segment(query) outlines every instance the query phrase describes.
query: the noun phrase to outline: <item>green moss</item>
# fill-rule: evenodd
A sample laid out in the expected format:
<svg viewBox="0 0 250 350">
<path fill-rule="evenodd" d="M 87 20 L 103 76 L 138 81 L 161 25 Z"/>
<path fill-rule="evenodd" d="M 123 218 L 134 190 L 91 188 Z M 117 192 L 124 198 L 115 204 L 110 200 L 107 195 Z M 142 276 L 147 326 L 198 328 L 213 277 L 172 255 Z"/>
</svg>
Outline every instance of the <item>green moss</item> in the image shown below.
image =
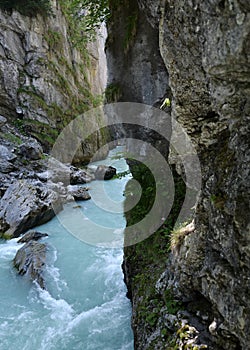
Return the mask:
<svg viewBox="0 0 250 350">
<path fill-rule="evenodd" d="M 134 11 L 134 13 L 127 17 L 126 20 L 126 29 L 124 41 L 123 45 L 125 52 L 127 52 L 132 44 L 137 32 L 138 15 L 137 11 Z"/>
<path fill-rule="evenodd" d="M 7 230 L 4 234 L 3 232 L 2 238 L 6 240 L 9 240 L 13 238 L 13 234 L 8 232 Z"/>
<path fill-rule="evenodd" d="M 156 283 L 166 268 L 166 263 L 170 249 L 170 234 L 173 229 L 183 203 L 185 197 L 186 189 L 184 182 L 178 174 L 173 170 L 173 175 L 175 183 L 175 197 L 171 212 L 163 224 L 155 233 L 145 240 L 133 246 L 125 247 L 124 250 L 126 265 L 129 266 L 130 272 L 129 290 L 133 290 L 133 295 L 136 295 L 137 304 L 134 311 L 137 324 L 144 328 L 149 329 L 150 335 L 157 325 L 157 329 L 163 325 L 157 323 L 159 318 L 163 318 L 166 311 L 171 314 L 175 314 L 183 307 L 173 296 L 170 290 L 165 290 L 164 293 L 158 293 L 155 287 Z M 146 166 L 138 162 L 130 166 L 134 179 L 140 183 L 142 190 L 141 198 L 139 202 L 133 209 L 126 213 L 127 223 L 128 227 L 140 221 L 150 211 L 155 199 L 155 188 L 156 184 L 152 174 Z M 131 192 L 130 183 L 128 183 L 125 192 L 126 196 L 125 207 L 130 205 L 129 193 Z M 166 340 L 169 344 L 173 331 L 167 330 L 164 324 L 162 330 L 165 334 Z M 161 336 L 152 343 L 152 350 L 158 340 L 163 341 Z M 125 230 L 125 244 L 127 238 Z M 168 195 L 166 190 L 166 201 Z M 163 186 L 162 191 L 165 190 Z M 173 344 L 173 350 L 175 345 Z"/>
<path fill-rule="evenodd" d="M 7 140 L 17 145 L 19 145 L 23 143 L 22 139 L 19 137 L 11 133 L 7 133 L 3 135 L 2 133 L 1 136 L 2 136 Z"/>
<path fill-rule="evenodd" d="M 49 29 L 48 30 L 45 36 L 44 37 L 48 44 L 50 50 L 54 50 L 58 52 L 62 48 L 63 42 L 62 34 L 59 32 Z"/>
<path fill-rule="evenodd" d="M 225 205 L 226 199 L 225 195 L 224 195 L 220 193 L 220 194 L 217 195 L 213 194 L 210 196 L 211 203 L 214 205 L 215 208 L 219 210 L 223 210 Z"/>
<path fill-rule="evenodd" d="M 106 88 L 105 93 L 105 97 L 106 103 L 111 103 L 119 101 L 120 97 L 121 99 L 122 92 L 121 94 L 121 89 L 119 85 L 120 84 L 116 84 L 112 83 L 114 84 L 109 84 Z"/>
</svg>

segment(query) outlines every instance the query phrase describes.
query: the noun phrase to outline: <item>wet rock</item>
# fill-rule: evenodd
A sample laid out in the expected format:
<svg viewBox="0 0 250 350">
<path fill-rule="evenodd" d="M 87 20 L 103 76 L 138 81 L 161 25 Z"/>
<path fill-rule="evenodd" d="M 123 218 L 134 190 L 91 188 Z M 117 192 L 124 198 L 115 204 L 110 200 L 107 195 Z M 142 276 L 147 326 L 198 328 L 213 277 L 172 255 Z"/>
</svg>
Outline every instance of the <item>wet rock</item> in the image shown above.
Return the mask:
<svg viewBox="0 0 250 350">
<path fill-rule="evenodd" d="M 29 232 L 22 236 L 23 237 L 16 242 L 19 243 L 26 243 L 32 240 L 35 241 L 39 240 L 40 239 L 48 236 L 48 234 L 47 233 L 43 233 L 36 231 L 31 231 Z"/>
<path fill-rule="evenodd" d="M 59 194 L 48 188 L 42 183 L 40 181 L 28 180 L 18 180 L 9 186 L 3 197 L 1 198 L 0 205 L 0 232 L 4 233 L 4 236 L 10 238 L 19 236 L 24 232 L 31 228 L 49 221 L 58 211 L 62 210 L 62 203 Z"/>
<path fill-rule="evenodd" d="M 44 277 L 43 276 L 46 259 L 46 244 L 40 243 L 34 241 L 30 241 L 27 243 L 17 251 L 16 255 L 13 261 L 14 266 L 18 271 L 19 275 L 27 275 L 32 281 L 36 281 L 42 289 L 45 289 Z"/>
<path fill-rule="evenodd" d="M 27 159 L 33 160 L 37 160 L 42 158 L 43 152 L 42 146 L 34 139 L 32 139 L 20 145 L 19 150 L 19 154 Z"/>
<path fill-rule="evenodd" d="M 99 165 L 96 170 L 95 173 L 95 178 L 98 180 L 108 180 L 113 178 L 116 174 L 116 170 L 115 168 L 111 166 Z"/>
<path fill-rule="evenodd" d="M 87 200 L 91 199 L 91 197 L 89 193 L 87 188 L 76 186 L 68 186 L 70 196 L 71 195 L 76 200 Z"/>
</svg>

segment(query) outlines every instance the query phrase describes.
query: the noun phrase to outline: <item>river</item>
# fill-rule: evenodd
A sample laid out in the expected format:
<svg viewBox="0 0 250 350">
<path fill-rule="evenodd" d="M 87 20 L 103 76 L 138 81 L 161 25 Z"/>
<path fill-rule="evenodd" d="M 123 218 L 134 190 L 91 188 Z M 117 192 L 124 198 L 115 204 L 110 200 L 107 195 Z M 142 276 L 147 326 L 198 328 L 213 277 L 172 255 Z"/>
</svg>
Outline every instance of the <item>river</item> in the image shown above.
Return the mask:
<svg viewBox="0 0 250 350">
<path fill-rule="evenodd" d="M 75 203 L 67 204 L 63 212 L 46 224 L 35 228 L 40 231 L 48 233 L 49 237 L 42 240 L 48 244 L 47 264 L 45 274 L 46 290 L 42 290 L 37 284 L 29 281 L 24 276 L 19 276 L 13 266 L 12 261 L 16 252 L 21 246 L 15 238 L 9 241 L 0 241 L 0 350 L 106 350 L 133 350 L 133 336 L 130 324 L 131 314 L 131 306 L 129 301 L 126 297 L 126 287 L 123 281 L 123 275 L 121 267 L 123 256 L 123 248 L 105 248 L 83 242 L 70 233 L 61 218 L 69 217 L 70 225 L 81 228 L 80 218 L 77 214 L 79 210 L 83 210 L 86 217 L 82 220 L 83 230 L 88 230 L 88 221 L 93 222 L 96 217 L 97 224 L 113 228 L 117 235 L 122 237 L 126 222 L 123 213 L 110 213 L 105 208 L 105 198 L 101 209 L 95 205 L 94 200 L 77 203 L 82 208 L 77 208 Z M 130 175 L 121 178 L 103 182 L 99 181 L 94 181 L 89 184 L 91 194 L 95 194 L 101 186 L 105 188 L 105 192 L 121 206 L 124 199 L 123 192 Z M 122 149 L 118 147 L 110 152 L 109 157 L 100 163 L 115 166 L 119 172 L 127 171 L 127 165 L 124 159 L 113 159 L 114 155 Z M 97 231 L 99 225 L 94 225 Z"/>
</svg>

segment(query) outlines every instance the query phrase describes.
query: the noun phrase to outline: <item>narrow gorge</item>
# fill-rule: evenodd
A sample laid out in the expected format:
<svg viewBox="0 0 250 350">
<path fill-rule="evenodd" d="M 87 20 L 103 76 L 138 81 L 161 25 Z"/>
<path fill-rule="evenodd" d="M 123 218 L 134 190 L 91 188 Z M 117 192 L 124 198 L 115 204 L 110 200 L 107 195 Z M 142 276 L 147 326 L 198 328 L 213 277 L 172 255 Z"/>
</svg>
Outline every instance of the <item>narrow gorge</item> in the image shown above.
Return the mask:
<svg viewBox="0 0 250 350">
<path fill-rule="evenodd" d="M 3 293 L 7 293 L 5 272 L 9 270 L 11 291 L 14 283 L 22 283 L 20 300 L 29 299 L 32 310 L 22 300 L 23 314 L 10 309 L 11 315 L 1 316 L 0 334 L 4 339 L 0 349 L 10 348 L 5 330 L 11 324 L 18 329 L 17 319 L 24 320 L 30 333 L 31 318 L 38 304 L 44 305 L 40 315 L 50 326 L 42 329 L 46 339 L 39 333 L 37 343 L 28 339 L 29 335 L 13 331 L 15 348 L 20 336 L 22 349 L 56 349 L 169 350 L 173 349 L 250 350 L 250 229 L 249 201 L 250 39 L 250 6 L 247 0 L 172 0 L 46 1 L 22 1 L 23 7 L 16 1 L 7 1 L 0 1 L 0 179 L 0 250 L 4 274 L 0 276 Z M 18 249 L 17 238 L 38 225 L 42 234 L 50 233 L 35 244 L 36 233 L 28 244 L 28 250 L 35 246 L 37 268 L 48 265 L 45 275 L 30 275 L 39 285 L 31 288 L 25 279 L 19 281 L 12 261 Z M 118 242 L 125 227 L 123 211 L 126 219 L 123 250 L 103 247 L 91 250 L 92 235 L 100 238 L 104 232 L 93 233 L 90 226 L 71 241 L 62 225 L 68 222 L 79 230 L 77 211 L 90 214 L 91 221 L 95 216 L 100 227 L 114 225 L 113 235 Z M 101 213 L 92 207 L 103 202 L 110 204 L 97 185 L 104 182 L 111 199 L 125 202 L 122 212 Z M 149 215 L 157 200 L 158 192 L 162 197 L 151 223 Z M 14 263 L 20 274 L 25 274 L 17 254 Z M 49 263 L 44 248 L 48 239 Z M 76 239 L 87 243 L 82 250 Z M 148 216 L 147 225 L 137 226 Z M 134 339 L 129 325 L 130 315 Z M 46 276 L 50 287 L 46 291 Z M 59 251 L 65 254 L 64 262 Z M 124 157 L 131 172 L 123 162 Z"/>
</svg>

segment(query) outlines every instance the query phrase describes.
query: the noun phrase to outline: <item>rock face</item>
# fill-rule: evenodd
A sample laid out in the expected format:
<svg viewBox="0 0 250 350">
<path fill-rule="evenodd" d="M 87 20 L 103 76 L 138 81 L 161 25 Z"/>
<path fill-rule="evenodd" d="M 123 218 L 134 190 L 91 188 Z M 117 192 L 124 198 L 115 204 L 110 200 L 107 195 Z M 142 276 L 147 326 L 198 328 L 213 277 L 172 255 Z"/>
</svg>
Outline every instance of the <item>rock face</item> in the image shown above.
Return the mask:
<svg viewBox="0 0 250 350">
<path fill-rule="evenodd" d="M 86 50 L 77 50 L 73 44 L 74 38 L 70 37 L 69 25 L 58 0 L 51 1 L 53 14 L 46 19 L 38 15 L 33 17 L 24 16 L 16 11 L 9 13 L 0 10 L 1 33 L 0 38 L 0 114 L 10 122 L 14 123 L 23 131 L 35 137 L 43 146 L 46 151 L 50 149 L 59 132 L 73 119 L 95 105 L 96 95 L 102 94 L 105 88 L 106 80 L 106 63 L 104 59 L 104 37 L 99 36 L 97 41 L 88 48 L 90 55 L 86 60 Z M 81 146 L 77 161 L 88 161 L 98 149 L 98 145 L 103 141 L 104 135 L 99 132 L 94 137 L 92 143 L 88 145 L 88 150 Z M 100 121 L 96 117 L 85 119 L 85 127 L 90 124 L 98 129 Z M 107 149 L 103 149 L 102 157 L 106 155 Z M 0 124 L 4 124 L 4 118 Z"/>
<path fill-rule="evenodd" d="M 175 292 L 183 298 L 192 297 L 197 292 L 208 300 L 212 307 L 217 324 L 216 331 L 212 334 L 219 346 L 229 349 L 248 347 L 250 342 L 248 330 L 249 326 L 250 305 L 247 296 L 250 290 L 249 276 L 250 264 L 250 252 L 248 248 L 250 241 L 249 200 L 249 148 L 249 117 L 250 113 L 249 96 L 250 73 L 249 68 L 249 49 L 250 21 L 249 5 L 244 1 L 222 1 L 195 2 L 181 1 L 173 6 L 166 0 L 160 31 L 160 42 L 161 52 L 170 76 L 170 84 L 175 102 L 172 115 L 183 125 L 195 142 L 200 159 L 202 170 L 203 189 L 195 215 L 196 221 L 196 231 L 191 235 L 186 237 L 179 253 L 173 256 L 170 263 L 170 285 L 174 287 Z"/>
<path fill-rule="evenodd" d="M 31 280 L 35 281 L 39 284 L 42 289 L 45 289 L 45 286 L 43 274 L 46 260 L 46 244 L 36 242 L 32 240 L 27 243 L 21 248 L 18 251 L 15 257 L 13 262 L 15 267 L 20 275 L 27 275 Z"/>
<path fill-rule="evenodd" d="M 108 84 L 114 91 L 116 96 L 112 96 L 120 101 L 139 102 L 152 105 L 159 99 L 165 95 L 168 85 L 168 76 L 167 71 L 159 51 L 159 39 L 158 28 L 153 26 L 146 12 L 141 10 L 139 2 L 133 0 L 129 0 L 120 5 L 116 6 L 112 9 L 113 17 L 108 29 L 107 55 L 109 76 L 108 77 Z M 151 7 L 157 8 L 155 4 Z"/>
<path fill-rule="evenodd" d="M 0 128 L 3 126 L 7 123 L 7 119 L 4 117 L 0 115 Z"/>
<path fill-rule="evenodd" d="M 169 85 L 171 89 L 171 116 L 180 123 L 194 143 L 200 160 L 202 175 L 202 191 L 194 216 L 196 229 L 185 237 L 178 250 L 166 257 L 167 268 L 161 279 L 161 294 L 170 289 L 185 304 L 186 310 L 192 304 L 197 304 L 196 321 L 200 318 L 210 349 L 248 349 L 250 344 L 249 333 L 250 305 L 248 296 L 250 292 L 249 275 L 250 268 L 249 171 L 249 119 L 250 111 L 249 94 L 250 10 L 248 2 L 243 0 L 225 1 L 196 1 L 182 0 L 174 3 L 168 0 L 159 3 L 151 0 L 139 0 L 130 6 L 139 9 L 139 17 L 143 23 L 135 26 L 128 46 L 125 51 L 120 48 L 121 36 L 119 30 L 125 32 L 124 26 L 113 33 L 109 42 L 111 52 L 119 52 L 117 62 L 111 59 L 111 81 L 118 77 L 116 83 L 122 87 L 121 100 L 145 102 L 143 90 L 158 92 L 152 100 L 146 100 L 152 104 L 169 93 L 168 88 L 155 90 L 155 83 L 150 82 L 150 73 L 144 70 L 144 80 L 138 77 L 147 65 L 143 57 L 157 42 L 143 41 L 147 34 L 146 24 L 150 23 L 159 36 L 159 47 L 169 78 Z M 158 323 L 149 318 L 143 321 L 134 318 L 133 322 L 137 349 L 145 349 L 163 330 L 164 325 L 163 318 L 164 312 L 158 311 Z M 126 1 L 118 10 L 116 18 L 125 18 L 130 1 Z M 137 265 L 141 258 L 139 253 L 135 253 L 131 264 Z M 141 55 L 133 56 L 136 51 L 139 39 Z M 152 348 L 163 348 L 165 343 L 160 343 Z M 158 269 L 152 264 L 150 274 Z M 125 271 L 129 271 L 130 266 L 126 266 Z M 155 280 L 151 287 L 156 288 Z M 158 84 L 163 87 L 161 79 Z M 146 271 L 141 270 L 138 276 Z M 117 71 L 123 72 L 121 77 Z M 154 307 L 161 309 L 159 304 Z M 155 59 L 160 62 L 159 56 Z"/>
</svg>

